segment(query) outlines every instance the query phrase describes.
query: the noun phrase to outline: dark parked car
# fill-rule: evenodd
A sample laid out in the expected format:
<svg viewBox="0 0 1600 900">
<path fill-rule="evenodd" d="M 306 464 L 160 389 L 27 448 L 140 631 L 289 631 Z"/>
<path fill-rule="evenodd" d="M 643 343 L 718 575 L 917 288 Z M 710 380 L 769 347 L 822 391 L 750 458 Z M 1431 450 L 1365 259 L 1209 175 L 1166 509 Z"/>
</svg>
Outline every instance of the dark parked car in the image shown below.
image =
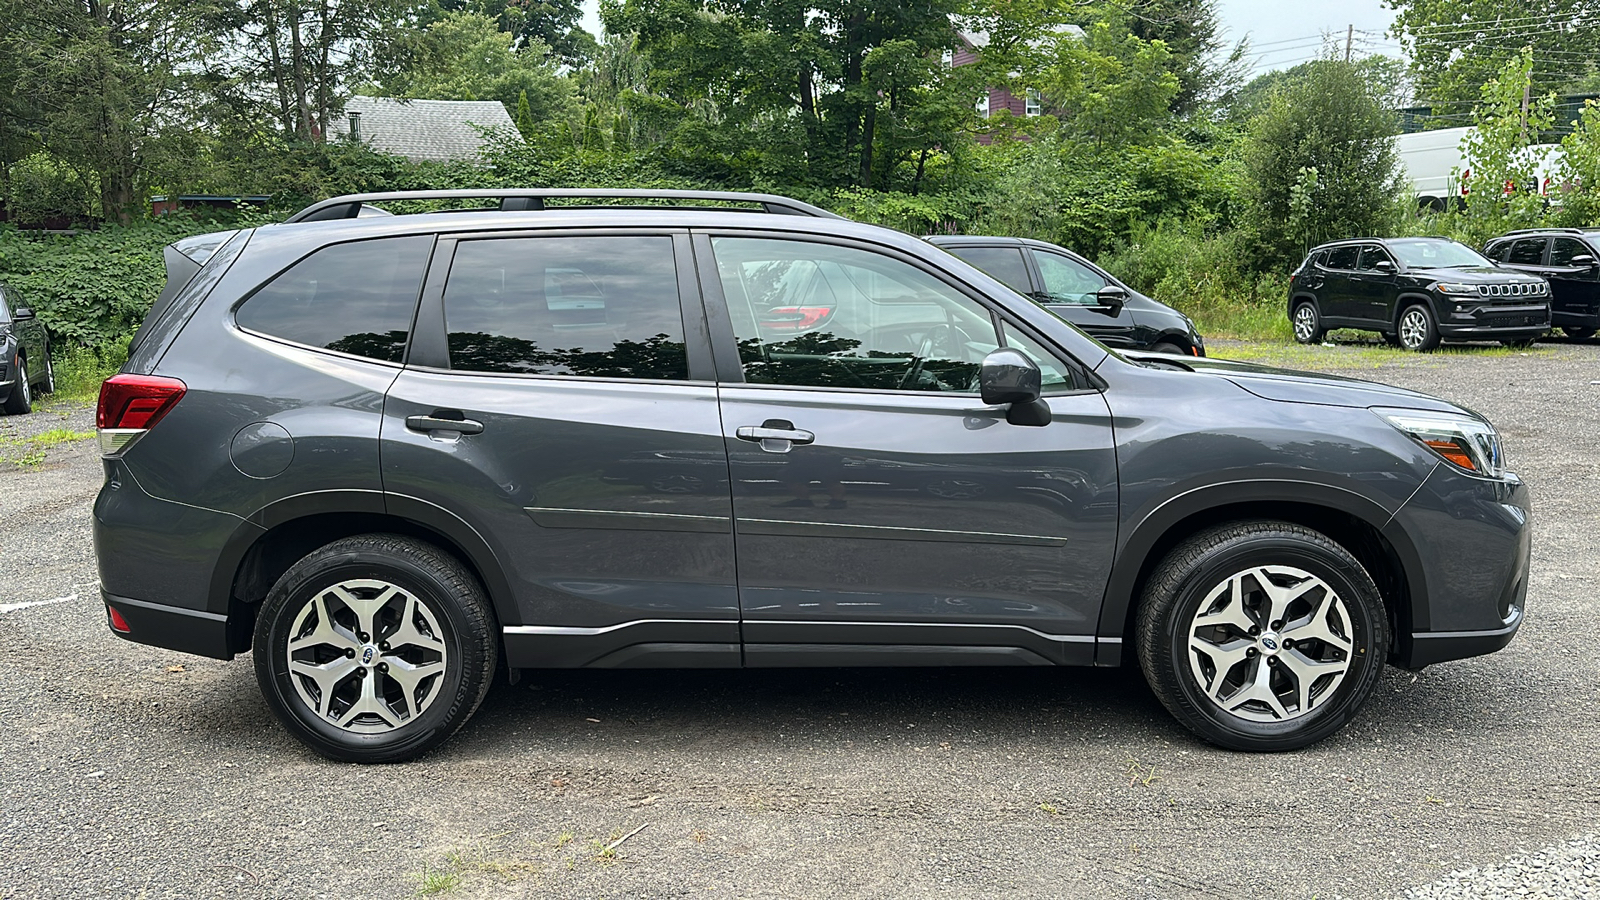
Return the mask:
<svg viewBox="0 0 1600 900">
<path fill-rule="evenodd" d="M 1591 338 L 1600 327 L 1600 230 L 1556 229 L 1513 231 L 1487 244 L 1483 253 L 1503 266 L 1543 277 L 1550 284 L 1552 324 L 1563 329 L 1567 336 L 1578 339 Z"/>
<path fill-rule="evenodd" d="M 1203 340 L 1189 317 L 1134 290 L 1084 258 L 1054 244 L 1028 239 L 961 235 L 927 237 L 928 242 L 945 249 L 1073 323 L 1109 347 L 1202 357 L 1206 355 Z"/>
<path fill-rule="evenodd" d="M 34 397 L 40 393 L 51 393 L 54 389 L 54 375 L 47 330 L 37 319 L 32 309 L 24 305 L 15 291 L 0 284 L 0 407 L 6 414 L 23 414 L 31 411 Z"/>
<path fill-rule="evenodd" d="M 766 194 L 494 191 L 498 209 L 368 216 L 384 200 L 485 197 L 468 191 L 368 195 L 322 201 L 283 224 L 240 231 L 168 256 L 170 284 L 99 397 L 98 424 L 106 478 L 93 517 L 107 625 L 122 638 L 224 659 L 249 650 L 268 706 L 297 737 L 327 757 L 371 762 L 408 759 L 443 741 L 474 713 L 496 671 L 541 667 L 1138 666 L 1174 717 L 1207 740 L 1242 750 L 1292 750 L 1331 735 L 1354 716 L 1388 662 L 1411 668 L 1491 652 L 1507 644 L 1522 623 L 1530 548 L 1528 488 L 1506 467 L 1494 427 L 1473 412 L 1407 389 L 1190 357 L 1114 352 L 970 265 L 921 241 Z M 626 208 L 584 202 L 619 196 L 677 204 Z"/>
<path fill-rule="evenodd" d="M 1467 246 L 1445 238 L 1351 239 L 1314 248 L 1290 278 L 1288 310 L 1296 339 L 1303 343 L 1321 343 L 1326 330 L 1350 328 L 1380 332 L 1392 343 L 1411 350 L 1428 351 L 1443 341 L 1496 340 L 1511 346 L 1527 346 L 1550 329 L 1549 285 L 1541 278 L 1501 268 Z"/>
</svg>

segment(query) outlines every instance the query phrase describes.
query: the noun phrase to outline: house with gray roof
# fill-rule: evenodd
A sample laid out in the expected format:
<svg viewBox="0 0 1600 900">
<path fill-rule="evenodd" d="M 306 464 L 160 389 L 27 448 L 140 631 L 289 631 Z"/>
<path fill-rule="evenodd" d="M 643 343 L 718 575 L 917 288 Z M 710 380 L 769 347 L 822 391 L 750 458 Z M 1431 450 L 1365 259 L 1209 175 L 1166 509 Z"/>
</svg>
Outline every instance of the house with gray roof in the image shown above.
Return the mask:
<svg viewBox="0 0 1600 900">
<path fill-rule="evenodd" d="M 345 117 L 329 123 L 328 140 L 358 139 L 378 151 L 402 156 L 414 161 L 478 160 L 483 145 L 482 128 L 505 129 L 517 134 L 512 119 L 500 101 L 466 101 L 416 100 L 353 96 L 345 105 Z"/>
</svg>

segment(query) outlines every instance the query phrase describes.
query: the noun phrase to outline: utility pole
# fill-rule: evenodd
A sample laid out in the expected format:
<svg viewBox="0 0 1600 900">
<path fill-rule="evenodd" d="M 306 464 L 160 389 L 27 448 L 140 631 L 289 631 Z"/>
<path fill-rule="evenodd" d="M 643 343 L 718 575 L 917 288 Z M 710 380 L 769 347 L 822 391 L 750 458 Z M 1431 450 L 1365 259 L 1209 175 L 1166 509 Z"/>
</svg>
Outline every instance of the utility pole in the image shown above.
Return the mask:
<svg viewBox="0 0 1600 900">
<path fill-rule="evenodd" d="M 1347 63 L 1351 62 L 1353 34 L 1353 23 L 1350 23 L 1347 29 L 1347 35 L 1344 60 Z"/>
</svg>

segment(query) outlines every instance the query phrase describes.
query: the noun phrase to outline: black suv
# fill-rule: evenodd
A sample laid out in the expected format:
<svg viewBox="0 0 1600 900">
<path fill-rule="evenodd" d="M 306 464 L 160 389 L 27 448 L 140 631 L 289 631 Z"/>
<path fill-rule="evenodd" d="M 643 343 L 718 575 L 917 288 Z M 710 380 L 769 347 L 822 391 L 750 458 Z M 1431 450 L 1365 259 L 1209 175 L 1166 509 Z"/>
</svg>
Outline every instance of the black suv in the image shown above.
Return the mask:
<svg viewBox="0 0 1600 900">
<path fill-rule="evenodd" d="M 1530 547 L 1528 487 L 1506 468 L 1496 430 L 1476 413 L 1406 389 L 1189 357 L 1114 352 L 965 262 L 903 233 L 842 220 L 783 197 L 692 192 L 499 191 L 497 209 L 371 216 L 381 202 L 484 198 L 465 191 L 352 196 L 321 202 L 285 223 L 222 235 L 212 252 L 168 253 L 170 284 L 101 394 L 97 417 L 106 478 L 93 512 L 108 627 L 128 639 L 223 659 L 249 650 L 266 703 L 293 733 L 323 755 L 366 762 L 408 759 L 448 738 L 479 706 L 496 671 L 534 668 L 1137 665 L 1174 717 L 1211 742 L 1251 751 L 1298 748 L 1334 733 L 1356 713 L 1388 661 L 1411 668 L 1497 650 L 1522 624 Z"/>
<path fill-rule="evenodd" d="M 54 375 L 47 329 L 36 317 L 32 309 L 22 305 L 16 291 L 0 284 L 0 409 L 9 414 L 24 414 L 30 412 L 36 393 L 48 393 L 54 391 Z"/>
<path fill-rule="evenodd" d="M 1428 351 L 1444 340 L 1463 341 L 1497 340 L 1510 346 L 1528 346 L 1550 329 L 1549 287 L 1543 279 L 1499 267 L 1463 244 L 1444 238 L 1349 239 L 1314 248 L 1290 278 L 1288 310 L 1295 337 L 1301 343 L 1319 343 L 1328 329 L 1351 328 L 1381 332 L 1389 342 L 1411 350 Z"/>
<path fill-rule="evenodd" d="M 1600 327 L 1600 230 L 1556 229 L 1512 231 L 1487 243 L 1484 254 L 1506 267 L 1544 277 L 1550 285 L 1552 324 L 1563 329 L 1567 336 L 1577 339 L 1592 338 Z"/>
<path fill-rule="evenodd" d="M 1053 244 L 1029 239 L 959 235 L 926 237 L 927 241 L 955 255 L 1068 320 L 1109 347 L 1201 357 L 1205 356 L 1204 342 L 1191 320 L 1180 312 L 1134 290 L 1079 255 Z"/>
</svg>

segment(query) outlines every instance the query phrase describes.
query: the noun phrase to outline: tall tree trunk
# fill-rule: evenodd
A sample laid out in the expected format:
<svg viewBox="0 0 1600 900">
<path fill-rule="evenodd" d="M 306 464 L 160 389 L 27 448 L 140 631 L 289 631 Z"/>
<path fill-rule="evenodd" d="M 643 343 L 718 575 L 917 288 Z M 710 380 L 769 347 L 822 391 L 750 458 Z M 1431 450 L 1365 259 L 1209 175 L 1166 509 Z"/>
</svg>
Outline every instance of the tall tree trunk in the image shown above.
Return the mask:
<svg viewBox="0 0 1600 900">
<path fill-rule="evenodd" d="M 874 138 L 877 110 L 877 104 L 869 102 L 866 108 L 860 148 L 860 186 L 867 189 L 872 189 L 873 173 Z"/>
<path fill-rule="evenodd" d="M 279 120 L 286 135 L 295 133 L 294 115 L 289 93 L 289 76 L 285 69 L 279 43 L 279 28 L 275 0 L 268 0 L 264 4 L 266 11 L 266 29 L 271 62 L 271 73 L 277 90 L 279 106 Z"/>
<path fill-rule="evenodd" d="M 925 146 L 921 149 L 915 173 L 912 184 L 911 193 L 914 197 L 920 193 L 920 185 L 923 178 L 925 168 L 925 164 L 929 154 L 929 148 Z"/>
<path fill-rule="evenodd" d="M 331 90 L 330 57 L 333 38 L 338 30 L 330 20 L 330 6 L 328 0 L 323 0 L 320 4 L 320 28 L 318 36 L 319 52 L 318 68 L 316 75 L 317 113 L 318 119 L 317 132 L 320 139 L 326 139 L 331 103 Z"/>
<path fill-rule="evenodd" d="M 297 111 L 296 134 L 301 139 L 309 142 L 312 138 L 311 129 L 311 113 L 309 108 L 305 53 L 300 21 L 301 11 L 298 3 L 291 3 L 289 7 L 293 88 Z"/>
</svg>

